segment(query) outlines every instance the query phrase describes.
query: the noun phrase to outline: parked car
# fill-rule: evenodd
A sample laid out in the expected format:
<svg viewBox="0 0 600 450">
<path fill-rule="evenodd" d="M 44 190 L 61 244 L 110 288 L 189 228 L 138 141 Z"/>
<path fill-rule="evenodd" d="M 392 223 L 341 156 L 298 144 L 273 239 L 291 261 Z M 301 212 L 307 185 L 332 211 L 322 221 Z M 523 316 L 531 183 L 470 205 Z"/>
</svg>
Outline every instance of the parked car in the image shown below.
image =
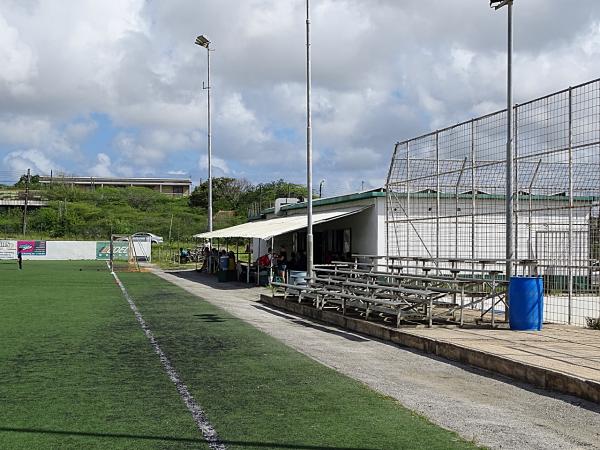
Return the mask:
<svg viewBox="0 0 600 450">
<path fill-rule="evenodd" d="M 132 240 L 135 242 L 150 242 L 153 244 L 163 243 L 163 238 L 152 233 L 146 232 L 139 232 L 131 235 Z"/>
</svg>

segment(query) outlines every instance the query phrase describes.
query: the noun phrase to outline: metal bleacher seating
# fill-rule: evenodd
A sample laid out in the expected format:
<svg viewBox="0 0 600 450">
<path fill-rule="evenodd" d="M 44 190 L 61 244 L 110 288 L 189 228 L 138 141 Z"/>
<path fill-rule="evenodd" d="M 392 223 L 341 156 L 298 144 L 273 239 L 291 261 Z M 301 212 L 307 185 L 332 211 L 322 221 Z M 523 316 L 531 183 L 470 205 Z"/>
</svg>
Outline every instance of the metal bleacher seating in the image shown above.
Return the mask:
<svg viewBox="0 0 600 450">
<path fill-rule="evenodd" d="M 330 264 L 315 266 L 313 276 L 306 279 L 306 285 L 272 282 L 273 295 L 283 294 L 284 298 L 304 302 L 309 301 L 318 309 L 338 311 L 343 314 L 356 314 L 367 320 L 376 318 L 399 326 L 404 323 L 427 323 L 430 327 L 435 322 L 464 324 L 464 310 L 478 311 L 481 320 L 490 313 L 494 325 L 498 305 L 505 307 L 506 284 L 496 262 L 485 261 L 477 266 L 472 262 L 460 265 L 457 260 L 435 260 L 431 258 L 405 258 L 401 261 L 382 261 L 382 257 L 370 256 L 357 256 L 354 262 L 335 261 Z"/>
</svg>

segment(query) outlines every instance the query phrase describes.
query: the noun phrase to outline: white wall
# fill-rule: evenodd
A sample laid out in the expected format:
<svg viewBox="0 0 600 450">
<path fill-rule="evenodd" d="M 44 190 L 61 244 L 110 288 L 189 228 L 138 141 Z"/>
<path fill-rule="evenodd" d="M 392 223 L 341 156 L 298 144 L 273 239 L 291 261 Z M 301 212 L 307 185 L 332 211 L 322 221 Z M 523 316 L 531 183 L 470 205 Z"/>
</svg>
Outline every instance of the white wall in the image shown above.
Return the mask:
<svg viewBox="0 0 600 450">
<path fill-rule="evenodd" d="M 374 206 L 362 212 L 314 226 L 314 232 L 352 228 L 352 253 L 375 255 L 385 255 L 386 250 L 385 209 L 385 197 L 380 197 L 346 202 L 339 205 L 331 205 L 321 206 L 314 209 L 315 214 L 322 212 L 333 211 L 337 209 L 344 210 L 355 207 Z M 275 237 L 275 246 L 274 251 L 278 252 L 281 245 L 285 245 L 289 256 L 293 248 L 292 233 Z M 252 257 L 254 261 L 260 256 L 266 254 L 271 241 L 260 240 L 260 255 L 258 251 L 259 240 L 254 238 L 252 246 L 253 252 Z M 301 215 L 306 214 L 306 209 L 288 210 L 288 216 Z M 275 217 L 272 214 L 269 218 Z"/>
<path fill-rule="evenodd" d="M 71 260 L 97 260 L 97 241 L 46 241 L 46 255 L 32 255 L 23 253 L 23 260 L 43 260 L 48 261 Z M 150 261 L 151 253 L 151 242 L 134 242 L 135 250 L 135 254 L 139 257 L 145 257 Z M 16 252 L 14 257 L 16 259 Z"/>
<path fill-rule="evenodd" d="M 378 206 L 376 203 L 373 207 L 359 213 L 315 226 L 315 231 L 337 230 L 350 228 L 352 231 L 352 246 L 351 250 L 353 254 L 378 254 L 379 251 L 385 252 L 385 230 L 382 225 L 386 217 L 378 214 Z"/>
<path fill-rule="evenodd" d="M 136 257 L 140 260 L 144 260 L 151 261 L 151 253 L 152 249 L 151 246 L 151 242 L 133 242 L 134 246 L 134 250 Z"/>
<path fill-rule="evenodd" d="M 44 256 L 31 255 L 23 254 L 23 260 L 96 260 L 96 241 L 46 241 L 46 255 Z"/>
</svg>

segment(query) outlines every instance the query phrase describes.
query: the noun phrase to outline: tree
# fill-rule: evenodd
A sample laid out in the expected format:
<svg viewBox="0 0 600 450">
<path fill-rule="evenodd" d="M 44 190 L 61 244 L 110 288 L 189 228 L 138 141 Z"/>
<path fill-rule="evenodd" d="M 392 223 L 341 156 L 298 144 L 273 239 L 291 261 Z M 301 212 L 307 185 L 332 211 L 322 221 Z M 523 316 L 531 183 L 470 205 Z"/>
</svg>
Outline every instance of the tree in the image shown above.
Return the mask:
<svg viewBox="0 0 600 450">
<path fill-rule="evenodd" d="M 235 210 L 238 216 L 245 216 L 252 205 L 261 203 L 262 208 L 273 202 L 276 198 L 285 197 L 300 198 L 304 199 L 307 195 L 307 191 L 304 186 L 286 182 L 282 179 L 262 184 L 254 185 L 244 179 L 222 177 L 213 179 L 213 212 Z M 204 180 L 192 193 L 189 199 L 190 206 L 208 209 L 208 182 Z"/>
<path fill-rule="evenodd" d="M 227 211 L 233 210 L 238 211 L 243 207 L 242 202 L 243 196 L 253 187 L 246 179 L 238 179 L 226 177 L 219 177 L 213 178 L 212 183 L 213 209 L 215 212 L 220 210 Z M 208 209 L 208 181 L 205 181 L 196 187 L 190 196 L 189 201 L 190 206 Z"/>
<path fill-rule="evenodd" d="M 25 174 L 21 176 L 19 180 L 14 186 L 18 188 L 25 188 L 27 184 L 27 175 Z M 30 178 L 29 186 L 35 185 L 39 185 L 40 181 L 40 176 L 38 175 L 31 175 Z"/>
</svg>

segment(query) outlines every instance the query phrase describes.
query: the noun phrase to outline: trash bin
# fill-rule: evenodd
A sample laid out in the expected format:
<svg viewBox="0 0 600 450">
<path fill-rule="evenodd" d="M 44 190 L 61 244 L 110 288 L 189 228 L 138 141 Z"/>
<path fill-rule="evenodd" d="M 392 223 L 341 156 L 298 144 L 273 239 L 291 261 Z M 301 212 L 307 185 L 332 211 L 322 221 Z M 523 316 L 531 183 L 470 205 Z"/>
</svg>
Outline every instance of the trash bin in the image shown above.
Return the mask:
<svg viewBox="0 0 600 450">
<path fill-rule="evenodd" d="M 511 277 L 509 287 L 509 315 L 510 329 L 520 331 L 542 330 L 543 320 L 543 279 L 540 277 Z"/>
<path fill-rule="evenodd" d="M 222 256 L 220 257 L 219 258 L 219 266 L 221 271 L 227 271 L 228 269 L 228 265 L 229 257 L 227 256 Z"/>
<path fill-rule="evenodd" d="M 218 282 L 226 282 L 228 281 L 227 276 L 227 271 L 223 270 L 219 270 L 217 274 L 217 278 Z"/>
<path fill-rule="evenodd" d="M 306 280 L 307 272 L 305 271 L 298 271 L 290 270 L 289 273 L 289 284 L 303 286 L 307 285 Z"/>
</svg>

